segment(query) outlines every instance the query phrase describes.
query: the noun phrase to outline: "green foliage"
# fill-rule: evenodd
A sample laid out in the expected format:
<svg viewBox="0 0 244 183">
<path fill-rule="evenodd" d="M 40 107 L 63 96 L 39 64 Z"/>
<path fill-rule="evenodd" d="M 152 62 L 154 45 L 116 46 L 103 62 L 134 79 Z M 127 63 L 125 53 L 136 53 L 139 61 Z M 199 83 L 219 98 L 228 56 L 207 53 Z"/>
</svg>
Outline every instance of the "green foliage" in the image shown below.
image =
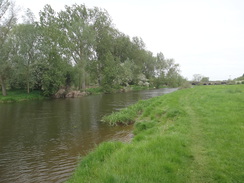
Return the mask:
<svg viewBox="0 0 244 183">
<path fill-rule="evenodd" d="M 11 39 L 11 32 L 17 20 L 17 17 L 14 10 L 14 4 L 11 2 L 7 0 L 1 0 L 0 5 L 0 67 L 0 82 L 2 90 L 2 95 L 7 95 L 6 88 L 7 88 L 6 84 L 8 84 L 6 82 L 9 78 L 12 71 L 12 61 L 10 58 L 11 53 L 13 49 L 13 45 Z"/>
<path fill-rule="evenodd" d="M 169 87 L 178 87 L 185 81 L 179 73 L 179 64 L 176 64 L 174 60 L 172 59 L 165 59 L 163 54 L 162 53 L 158 53 L 156 59 L 156 65 L 155 76 L 156 76 L 152 81 L 154 87 L 158 88 L 161 86 L 166 85 Z"/>
<path fill-rule="evenodd" d="M 35 51 L 38 50 L 38 31 L 32 21 L 32 24 L 22 24 L 15 26 L 12 37 L 14 46 L 15 48 L 13 54 L 13 59 L 15 63 L 15 67 L 13 68 L 16 72 L 13 73 L 11 79 L 10 84 L 12 88 L 26 88 L 28 94 L 31 88 L 32 89 L 33 89 L 35 81 L 33 77 L 34 68 L 35 62 L 36 62 L 38 58 L 38 53 Z"/>
<path fill-rule="evenodd" d="M 86 157 L 81 162 L 74 174 L 68 182 L 175 182 L 242 182 L 243 178 L 243 166 L 242 162 L 244 150 L 243 149 L 243 141 L 244 135 L 242 125 L 243 127 L 244 112 L 241 110 L 244 106 L 244 89 L 243 85 L 222 85 L 217 86 L 200 86 L 189 89 L 181 90 L 170 94 L 140 102 L 119 112 L 117 116 L 128 113 L 128 109 L 136 111 L 134 130 L 135 135 L 130 143 L 110 142 L 101 145 Z M 154 115 L 154 120 L 149 119 Z"/>
<path fill-rule="evenodd" d="M 161 85 L 162 86 L 163 85 L 163 81 L 162 78 L 158 77 L 156 77 L 151 80 L 151 84 L 156 88 L 159 89 Z"/>
<path fill-rule="evenodd" d="M 116 75 L 117 79 L 117 83 L 124 86 L 128 86 L 133 80 L 133 69 L 136 67 L 133 62 L 132 62 L 128 59 L 126 60 L 125 61 L 125 62 L 120 64 L 119 67 L 119 71 L 117 77 Z"/>
<path fill-rule="evenodd" d="M 56 13 L 50 5 L 46 5 L 40 13 L 40 20 L 34 23 L 34 14 L 29 10 L 27 10 L 23 23 L 16 25 L 16 21 L 15 12 L 10 12 L 10 17 L 5 17 L 5 20 L 10 20 L 8 25 L 0 19 L 0 28 L 2 33 L 0 40 L 0 80 L 3 91 L 8 87 L 14 89 L 18 88 L 24 89 L 28 92 L 34 89 L 43 90 L 44 96 L 50 96 L 54 94 L 62 87 L 69 88 L 71 87 L 85 90 L 90 84 L 97 85 L 106 93 L 110 93 L 114 91 L 130 85 L 137 85 L 141 87 L 147 87 L 155 85 L 157 87 L 164 85 L 172 87 L 176 87 L 180 85 L 179 65 L 175 63 L 173 59 L 165 59 L 161 52 L 155 58 L 152 52 L 148 51 L 145 44 L 141 38 L 137 37 L 132 38 L 120 32 L 115 28 L 111 18 L 106 10 L 95 8 L 88 8 L 84 5 L 64 6 L 66 8 Z M 11 6 L 7 3 L 5 8 L 7 9 Z M 154 80 L 154 84 L 149 82 Z"/>
<path fill-rule="evenodd" d="M 209 77 L 202 77 L 201 82 L 209 82 Z"/>
<path fill-rule="evenodd" d="M 115 61 L 111 53 L 110 53 L 106 55 L 104 63 L 105 67 L 104 67 L 102 75 L 103 75 L 102 85 L 104 92 L 109 93 L 113 91 L 114 85 L 120 85 L 116 82 L 115 81 L 117 76 L 119 72 L 119 64 L 116 59 Z"/>
<path fill-rule="evenodd" d="M 42 87 L 44 96 L 50 96 L 54 94 L 58 91 L 59 87 L 63 85 L 61 84 L 64 83 L 63 77 L 62 73 L 57 69 L 59 68 L 53 68 L 48 70 L 43 74 Z"/>
</svg>

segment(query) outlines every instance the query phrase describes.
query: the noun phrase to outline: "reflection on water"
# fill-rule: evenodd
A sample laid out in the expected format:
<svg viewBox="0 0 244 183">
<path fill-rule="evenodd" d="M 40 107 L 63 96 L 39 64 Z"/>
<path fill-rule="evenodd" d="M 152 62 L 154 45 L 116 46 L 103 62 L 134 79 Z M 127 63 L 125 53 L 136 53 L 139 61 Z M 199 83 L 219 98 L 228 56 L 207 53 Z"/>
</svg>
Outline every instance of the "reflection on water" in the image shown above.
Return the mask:
<svg viewBox="0 0 244 183">
<path fill-rule="evenodd" d="M 18 183 L 27 182 L 31 183 L 38 182 L 64 182 L 72 173 L 77 164 L 79 156 L 83 156 L 93 149 L 100 142 L 111 140 L 127 140 L 128 136 L 131 132 L 133 126 L 120 126 L 112 127 L 100 122 L 101 117 L 112 112 L 134 103 L 139 100 L 157 96 L 174 91 L 176 89 L 162 89 L 158 90 L 151 90 L 105 95 L 98 95 L 72 99 L 66 99 L 39 101 L 30 101 L 18 103 L 0 104 L 0 183 L 14 182 Z"/>
</svg>

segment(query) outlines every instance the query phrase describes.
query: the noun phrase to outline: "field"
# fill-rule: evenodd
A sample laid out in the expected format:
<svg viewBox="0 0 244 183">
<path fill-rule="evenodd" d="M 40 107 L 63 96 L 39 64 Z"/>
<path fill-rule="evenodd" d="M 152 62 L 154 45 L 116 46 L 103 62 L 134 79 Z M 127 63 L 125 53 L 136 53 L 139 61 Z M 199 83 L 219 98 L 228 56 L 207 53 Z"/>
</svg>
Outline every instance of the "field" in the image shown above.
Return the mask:
<svg viewBox="0 0 244 183">
<path fill-rule="evenodd" d="M 139 183 L 145 182 L 150 183 L 167 182 L 190 182 L 194 183 L 213 182 L 244 182 L 244 176 L 244 85 L 225 85 L 221 86 L 199 86 L 189 89 L 180 90 L 173 93 L 143 101 L 104 118 L 102 119 L 112 125 L 121 124 L 129 124 L 134 123 L 134 136 L 130 143 L 114 142 L 106 142 L 101 144 L 92 152 L 82 159 L 75 172 L 68 182 L 92 182 Z"/>
</svg>

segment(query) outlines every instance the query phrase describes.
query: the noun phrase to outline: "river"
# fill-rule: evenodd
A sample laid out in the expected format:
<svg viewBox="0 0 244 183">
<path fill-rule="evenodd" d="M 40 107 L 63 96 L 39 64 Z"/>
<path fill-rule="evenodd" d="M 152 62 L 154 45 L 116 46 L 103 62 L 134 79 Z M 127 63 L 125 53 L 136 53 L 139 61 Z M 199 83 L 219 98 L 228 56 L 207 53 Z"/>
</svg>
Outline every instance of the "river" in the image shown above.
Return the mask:
<svg viewBox="0 0 244 183">
<path fill-rule="evenodd" d="M 175 91 L 177 89 L 159 89 L 157 90 L 152 90 L 138 91 L 123 93 L 87 96 L 82 98 L 44 100 L 40 101 L 27 101 L 15 103 L 0 104 L 0 183 L 33 183 L 42 182 L 49 183 L 57 182 L 55 183 L 63 182 L 71 176 L 80 158 L 82 158 L 96 146 L 103 141 L 116 140 L 127 141 L 134 126 L 118 126 L 112 127 L 105 124 L 100 121 L 102 116 L 118 110 L 134 103 L 139 100 L 146 99 Z"/>
</svg>

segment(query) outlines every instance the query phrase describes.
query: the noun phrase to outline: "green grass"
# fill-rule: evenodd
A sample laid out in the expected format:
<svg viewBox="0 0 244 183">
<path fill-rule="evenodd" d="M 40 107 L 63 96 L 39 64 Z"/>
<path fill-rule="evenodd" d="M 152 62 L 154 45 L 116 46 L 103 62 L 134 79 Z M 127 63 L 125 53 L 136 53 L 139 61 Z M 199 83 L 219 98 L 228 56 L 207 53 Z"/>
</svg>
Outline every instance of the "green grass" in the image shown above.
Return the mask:
<svg viewBox="0 0 244 183">
<path fill-rule="evenodd" d="M 26 91 L 20 90 L 15 90 L 13 91 L 7 91 L 7 96 L 2 96 L 4 95 L 0 94 L 0 103 L 15 102 L 23 101 L 28 100 L 44 99 L 44 96 L 42 96 L 41 91 L 33 91 L 28 94 L 27 93 Z"/>
<path fill-rule="evenodd" d="M 90 94 L 102 94 L 103 93 L 103 89 L 101 87 L 98 87 L 94 88 L 87 88 L 85 91 Z"/>
<path fill-rule="evenodd" d="M 115 125 L 120 124 L 127 125 L 135 122 L 135 118 L 142 112 L 143 108 L 147 106 L 151 101 L 147 100 L 148 101 L 140 101 L 136 104 L 123 109 L 119 112 L 115 112 L 107 116 L 105 116 L 102 118 L 102 122 L 103 121 L 110 124 L 111 125 Z"/>
<path fill-rule="evenodd" d="M 114 142 L 106 142 L 101 144 L 92 152 L 82 159 L 74 174 L 68 182 L 98 182 L 105 183 L 109 182 L 122 183 L 126 182 L 130 183 L 153 182 L 189 182 L 193 183 L 214 182 L 243 182 L 244 178 L 244 90 L 244 85 L 228 85 L 223 86 L 199 86 L 194 88 L 182 90 L 173 93 L 143 101 L 119 112 L 112 114 L 114 123 L 117 119 L 120 124 L 125 119 L 130 122 L 135 122 L 134 132 L 135 136 L 130 143 Z"/>
<path fill-rule="evenodd" d="M 132 85 L 130 86 L 131 90 L 136 91 L 149 89 L 150 88 L 146 86 Z"/>
</svg>

